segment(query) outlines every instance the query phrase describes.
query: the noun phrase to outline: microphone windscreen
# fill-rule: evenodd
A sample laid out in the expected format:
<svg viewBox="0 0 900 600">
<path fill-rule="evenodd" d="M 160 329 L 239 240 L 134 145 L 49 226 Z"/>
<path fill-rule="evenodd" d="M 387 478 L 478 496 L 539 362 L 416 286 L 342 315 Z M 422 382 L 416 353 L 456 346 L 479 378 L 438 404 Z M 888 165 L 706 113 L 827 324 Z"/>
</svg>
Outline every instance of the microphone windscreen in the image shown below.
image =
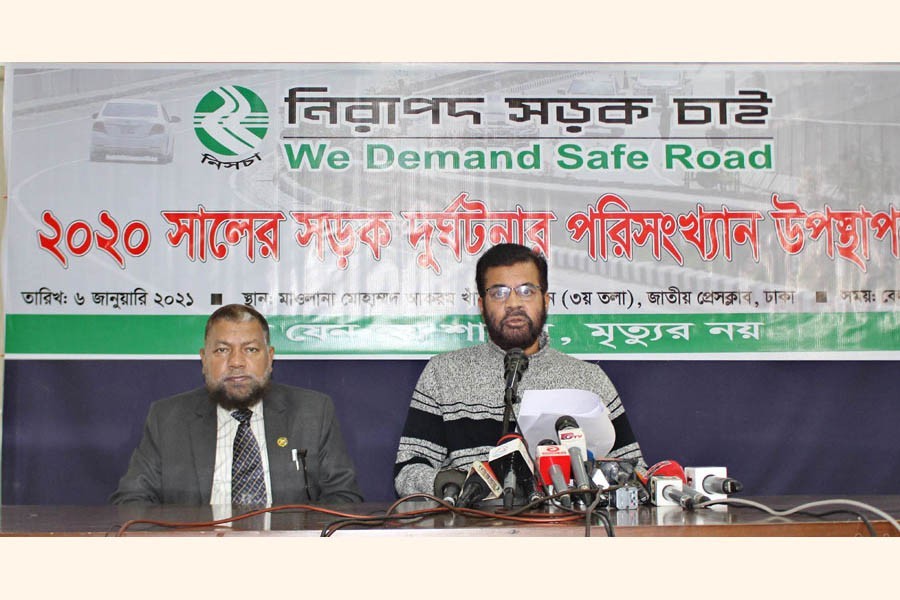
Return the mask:
<svg viewBox="0 0 900 600">
<path fill-rule="evenodd" d="M 665 476 L 678 477 L 681 481 L 686 483 L 686 478 L 684 470 L 680 464 L 673 460 L 665 460 L 658 462 L 648 468 L 648 477 L 659 476 Z"/>
<path fill-rule="evenodd" d="M 434 495 L 441 496 L 445 493 L 444 490 L 448 484 L 453 484 L 461 488 L 466 479 L 466 473 L 457 469 L 442 469 L 436 475 L 434 483 Z"/>
<path fill-rule="evenodd" d="M 514 360 L 520 358 L 524 356 L 524 352 L 522 348 L 510 348 L 506 353 L 506 360 Z"/>
<path fill-rule="evenodd" d="M 555 428 L 557 431 L 561 429 L 572 428 L 578 428 L 578 425 L 574 418 L 568 415 L 563 415 L 558 418 L 555 424 Z"/>
</svg>

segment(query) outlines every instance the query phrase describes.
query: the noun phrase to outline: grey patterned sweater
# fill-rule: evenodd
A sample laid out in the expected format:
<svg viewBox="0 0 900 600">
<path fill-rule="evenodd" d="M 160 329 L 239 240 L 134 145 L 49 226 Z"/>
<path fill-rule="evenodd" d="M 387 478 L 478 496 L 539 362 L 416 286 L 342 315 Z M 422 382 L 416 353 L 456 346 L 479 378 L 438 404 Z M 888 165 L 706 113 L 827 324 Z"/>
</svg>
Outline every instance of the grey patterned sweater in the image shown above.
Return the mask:
<svg viewBox="0 0 900 600">
<path fill-rule="evenodd" d="M 433 483 L 437 470 L 445 468 L 468 469 L 473 461 L 486 460 L 489 452 L 496 444 L 501 435 L 505 385 L 503 374 L 505 351 L 489 341 L 483 344 L 435 356 L 426 365 L 415 388 L 399 445 L 394 472 L 395 488 L 400 497 L 415 493 L 433 493 Z M 529 389 L 581 389 L 595 392 L 607 406 L 617 436 L 609 457 L 644 460 L 615 387 L 599 366 L 574 358 L 548 347 L 546 335 L 541 336 L 539 351 L 529 357 L 529 365 L 518 386 L 520 394 Z"/>
</svg>

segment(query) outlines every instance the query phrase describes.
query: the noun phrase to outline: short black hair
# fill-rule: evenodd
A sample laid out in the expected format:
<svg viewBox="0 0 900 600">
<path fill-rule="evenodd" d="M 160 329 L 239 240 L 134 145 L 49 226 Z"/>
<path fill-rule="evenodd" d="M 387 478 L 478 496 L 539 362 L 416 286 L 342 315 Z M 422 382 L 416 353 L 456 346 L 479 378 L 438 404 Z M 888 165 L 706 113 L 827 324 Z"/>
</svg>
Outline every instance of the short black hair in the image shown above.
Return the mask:
<svg viewBox="0 0 900 600">
<path fill-rule="evenodd" d="M 479 296 L 483 298 L 486 292 L 485 285 L 486 272 L 490 268 L 501 266 L 509 266 L 527 262 L 532 264 L 538 269 L 540 289 L 545 294 L 548 290 L 548 265 L 544 256 L 540 253 L 522 245 L 507 243 L 497 245 L 491 248 L 480 257 L 476 266 L 476 285 Z"/>
<path fill-rule="evenodd" d="M 242 322 L 251 320 L 256 320 L 260 325 L 263 331 L 266 346 L 270 346 L 270 336 L 268 323 L 264 316 L 252 307 L 247 305 L 239 304 L 229 304 L 221 307 L 211 314 L 207 321 L 204 334 L 204 341 L 205 343 L 211 329 L 216 322 L 221 321 Z"/>
</svg>

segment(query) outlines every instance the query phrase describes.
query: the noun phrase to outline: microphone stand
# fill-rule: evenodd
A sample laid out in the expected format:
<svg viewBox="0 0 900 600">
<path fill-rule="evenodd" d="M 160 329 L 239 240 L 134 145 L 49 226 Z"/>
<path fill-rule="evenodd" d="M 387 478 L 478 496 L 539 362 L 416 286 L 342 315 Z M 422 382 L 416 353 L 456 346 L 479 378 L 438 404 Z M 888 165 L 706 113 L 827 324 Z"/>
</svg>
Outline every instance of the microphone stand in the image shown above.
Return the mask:
<svg viewBox="0 0 900 600">
<path fill-rule="evenodd" d="M 505 401 L 505 406 L 503 420 L 503 424 L 501 436 L 505 435 L 509 432 L 514 402 L 517 397 L 517 383 L 506 389 L 504 403 Z"/>
<path fill-rule="evenodd" d="M 505 377 L 506 383 L 504 401 L 504 412 L 501 437 L 509 432 L 513 411 L 513 405 L 518 399 L 517 387 L 523 373 L 528 368 L 528 359 L 520 348 L 513 348 L 508 351 L 505 358 Z M 516 426 L 518 429 L 518 422 Z"/>
</svg>

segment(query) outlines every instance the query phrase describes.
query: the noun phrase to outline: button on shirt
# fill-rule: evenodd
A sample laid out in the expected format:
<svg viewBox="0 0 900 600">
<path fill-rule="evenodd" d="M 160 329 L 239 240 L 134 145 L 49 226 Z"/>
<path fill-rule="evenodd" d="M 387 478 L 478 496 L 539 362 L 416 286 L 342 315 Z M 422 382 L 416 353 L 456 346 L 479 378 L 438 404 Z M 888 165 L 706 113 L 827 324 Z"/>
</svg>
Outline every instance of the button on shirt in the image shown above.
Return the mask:
<svg viewBox="0 0 900 600">
<path fill-rule="evenodd" d="M 210 501 L 212 505 L 223 504 L 232 505 L 232 484 L 233 446 L 239 422 L 231 416 L 231 410 L 227 410 L 217 405 L 216 415 L 217 419 L 217 438 L 215 463 Z M 272 505 L 270 473 L 267 452 L 262 404 L 257 404 L 251 409 L 253 413 L 250 422 L 250 428 L 259 446 L 266 487 L 267 504 Z"/>
</svg>

